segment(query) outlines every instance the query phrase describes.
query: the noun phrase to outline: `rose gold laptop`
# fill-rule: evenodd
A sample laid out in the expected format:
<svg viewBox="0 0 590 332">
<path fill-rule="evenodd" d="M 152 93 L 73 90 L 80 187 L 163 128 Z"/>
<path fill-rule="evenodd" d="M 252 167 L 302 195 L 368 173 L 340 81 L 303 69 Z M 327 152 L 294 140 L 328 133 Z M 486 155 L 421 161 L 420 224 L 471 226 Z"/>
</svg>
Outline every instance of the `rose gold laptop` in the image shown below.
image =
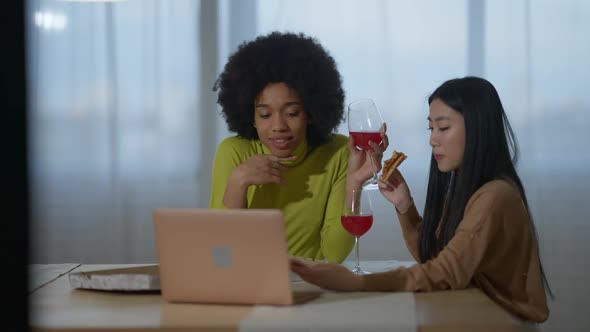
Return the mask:
<svg viewBox="0 0 590 332">
<path fill-rule="evenodd" d="M 306 301 L 319 296 L 320 292 L 292 292 L 288 259 L 288 253 L 283 216 L 281 210 L 267 209 L 156 209 L 153 213 L 157 249 L 159 261 L 161 290 L 163 298 L 170 302 L 289 305 Z"/>
</svg>

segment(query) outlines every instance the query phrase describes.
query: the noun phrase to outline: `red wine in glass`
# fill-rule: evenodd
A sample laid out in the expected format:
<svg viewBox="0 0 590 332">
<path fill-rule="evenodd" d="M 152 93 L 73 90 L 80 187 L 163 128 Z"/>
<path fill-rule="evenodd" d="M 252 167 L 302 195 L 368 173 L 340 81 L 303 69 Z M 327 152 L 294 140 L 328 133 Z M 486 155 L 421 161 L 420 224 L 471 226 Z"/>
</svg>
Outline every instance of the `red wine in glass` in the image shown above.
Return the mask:
<svg viewBox="0 0 590 332">
<path fill-rule="evenodd" d="M 348 132 L 354 140 L 356 147 L 365 150 L 372 150 L 372 148 L 369 144 L 369 140 L 377 144 L 381 144 L 382 142 L 381 132 L 378 131 L 374 132 L 364 131 L 366 132 L 352 132 Z"/>
<path fill-rule="evenodd" d="M 341 215 L 341 221 L 344 228 L 352 235 L 356 237 L 359 237 L 365 234 L 371 227 L 373 223 L 373 215 Z"/>
<path fill-rule="evenodd" d="M 373 219 L 372 204 L 369 196 L 371 192 L 361 189 L 354 189 L 349 195 L 346 195 L 341 215 L 341 221 L 343 228 L 351 234 L 355 239 L 355 266 L 352 270 L 353 273 L 361 275 L 365 274 L 369 274 L 369 272 L 364 271 L 360 268 L 359 259 L 359 238 L 367 232 L 369 231 L 373 223 Z"/>
<path fill-rule="evenodd" d="M 358 149 L 367 151 L 369 155 L 373 150 L 369 144 L 370 140 L 380 145 L 382 141 L 381 133 L 383 126 L 383 122 L 382 117 L 378 109 L 373 100 L 369 99 L 360 99 L 354 101 L 348 105 L 348 127 L 349 133 L 355 144 Z M 369 158 L 373 171 L 373 177 L 366 182 L 363 186 L 367 189 L 378 189 L 378 179 L 377 168 L 374 164 L 373 158 Z"/>
</svg>

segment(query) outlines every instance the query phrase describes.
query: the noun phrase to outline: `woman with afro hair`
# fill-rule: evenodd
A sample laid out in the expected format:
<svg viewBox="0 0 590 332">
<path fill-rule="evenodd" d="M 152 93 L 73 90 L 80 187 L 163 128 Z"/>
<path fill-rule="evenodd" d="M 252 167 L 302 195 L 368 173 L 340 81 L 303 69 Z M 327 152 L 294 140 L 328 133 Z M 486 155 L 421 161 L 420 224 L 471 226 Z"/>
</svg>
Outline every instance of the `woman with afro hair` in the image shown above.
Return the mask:
<svg viewBox="0 0 590 332">
<path fill-rule="evenodd" d="M 285 219 L 289 253 L 294 256 L 340 262 L 347 257 L 353 245 L 353 239 L 341 225 L 340 217 L 345 195 L 360 185 L 372 169 L 364 151 L 357 151 L 347 137 L 333 133 L 343 119 L 345 97 L 340 76 L 335 61 L 315 39 L 302 34 L 274 32 L 242 44 L 229 59 L 214 85 L 214 91 L 218 91 L 218 101 L 229 130 L 238 134 L 221 141 L 214 159 L 210 208 L 267 208 L 282 209 Z M 380 158 L 387 144 L 375 147 L 374 158 Z"/>
</svg>

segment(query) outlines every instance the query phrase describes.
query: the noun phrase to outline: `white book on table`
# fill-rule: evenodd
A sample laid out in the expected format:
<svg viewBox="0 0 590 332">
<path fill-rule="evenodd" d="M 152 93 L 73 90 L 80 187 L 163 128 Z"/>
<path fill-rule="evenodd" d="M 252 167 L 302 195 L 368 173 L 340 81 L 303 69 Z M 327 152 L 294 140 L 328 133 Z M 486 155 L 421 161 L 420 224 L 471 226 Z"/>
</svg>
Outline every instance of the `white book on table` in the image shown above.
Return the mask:
<svg viewBox="0 0 590 332">
<path fill-rule="evenodd" d="M 148 266 L 143 266 L 107 269 L 88 271 L 74 272 L 69 274 L 70 285 L 74 288 L 110 291 L 160 291 L 160 282 L 159 269 L 158 265 L 150 265 Z"/>
</svg>

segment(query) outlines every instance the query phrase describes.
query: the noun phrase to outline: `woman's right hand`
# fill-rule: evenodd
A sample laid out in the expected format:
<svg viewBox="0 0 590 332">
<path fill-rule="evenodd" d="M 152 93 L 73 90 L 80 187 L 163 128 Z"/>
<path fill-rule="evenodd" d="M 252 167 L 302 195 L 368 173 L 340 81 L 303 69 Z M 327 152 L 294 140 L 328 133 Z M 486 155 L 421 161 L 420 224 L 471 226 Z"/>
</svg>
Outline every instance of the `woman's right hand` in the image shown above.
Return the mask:
<svg viewBox="0 0 590 332">
<path fill-rule="evenodd" d="M 251 185 L 255 185 L 271 183 L 284 184 L 286 183 L 282 174 L 284 172 L 289 170 L 289 167 L 281 164 L 282 161 L 292 161 L 297 159 L 297 157 L 293 156 L 282 158 L 267 154 L 257 154 L 247 159 L 234 169 L 228 181 L 240 187 L 246 188 Z"/>
<path fill-rule="evenodd" d="M 413 203 L 409 188 L 403 176 L 400 171 L 396 169 L 393 174 L 387 182 L 379 181 L 379 190 L 381 194 L 395 206 L 399 213 L 405 214 L 409 208 Z"/>
<path fill-rule="evenodd" d="M 223 201 L 224 206 L 228 208 L 247 208 L 247 190 L 250 185 L 272 183 L 285 184 L 286 182 L 282 174 L 290 168 L 279 163 L 282 161 L 289 161 L 296 160 L 297 156 L 292 156 L 284 158 L 280 158 L 272 155 L 263 154 L 259 154 L 251 157 L 242 163 L 233 170 L 228 180 L 224 194 Z"/>
</svg>

